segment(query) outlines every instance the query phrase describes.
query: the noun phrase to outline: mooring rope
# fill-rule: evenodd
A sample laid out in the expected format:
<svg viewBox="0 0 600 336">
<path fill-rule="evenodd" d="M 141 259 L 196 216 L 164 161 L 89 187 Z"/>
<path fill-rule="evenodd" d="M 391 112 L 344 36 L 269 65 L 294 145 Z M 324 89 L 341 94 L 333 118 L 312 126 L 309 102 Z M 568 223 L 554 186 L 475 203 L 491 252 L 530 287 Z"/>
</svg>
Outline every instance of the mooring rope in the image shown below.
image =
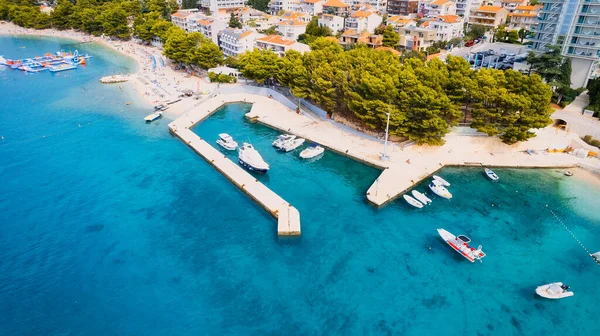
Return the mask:
<svg viewBox="0 0 600 336">
<path fill-rule="evenodd" d="M 552 213 L 557 220 L 571 235 L 574 239 L 584 250 L 587 254 L 587 255 L 591 257 L 600 265 L 600 262 L 594 258 L 590 252 L 579 240 L 576 236 L 563 221 L 559 218 L 555 212 L 546 205 L 547 209 Z"/>
</svg>

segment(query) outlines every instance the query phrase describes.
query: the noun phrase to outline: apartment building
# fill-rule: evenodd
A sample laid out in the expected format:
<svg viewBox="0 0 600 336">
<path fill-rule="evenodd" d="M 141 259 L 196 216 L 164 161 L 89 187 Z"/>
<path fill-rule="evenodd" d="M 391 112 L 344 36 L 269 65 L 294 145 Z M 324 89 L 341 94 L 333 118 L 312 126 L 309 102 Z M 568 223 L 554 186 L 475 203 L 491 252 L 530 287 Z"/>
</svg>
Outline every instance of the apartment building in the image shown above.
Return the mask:
<svg viewBox="0 0 600 336">
<path fill-rule="evenodd" d="M 307 22 L 299 20 L 294 19 L 292 20 L 287 20 L 283 21 L 278 24 L 277 29 L 282 35 L 284 37 L 288 39 L 297 40 L 300 35 L 306 33 Z"/>
<path fill-rule="evenodd" d="M 336 34 L 339 32 L 344 30 L 344 17 L 328 14 L 322 14 L 318 21 L 319 26 L 328 28 L 333 32 L 331 33 Z"/>
<path fill-rule="evenodd" d="M 404 26 L 406 27 L 399 28 L 398 32 L 400 36 L 400 42 L 399 44 L 402 49 L 407 50 L 423 51 L 437 41 L 437 31 L 433 29 L 429 28 L 420 27 L 412 26 Z"/>
<path fill-rule="evenodd" d="M 239 55 L 247 51 L 251 51 L 254 47 L 255 41 L 260 35 L 252 31 L 241 29 L 231 28 L 227 28 L 218 33 L 219 46 L 225 56 L 234 56 Z"/>
<path fill-rule="evenodd" d="M 269 4 L 269 10 L 270 14 L 275 15 L 282 11 L 290 12 L 297 11 L 300 9 L 301 5 L 300 0 L 272 0 Z"/>
<path fill-rule="evenodd" d="M 545 46 L 549 44 L 556 44 L 559 36 L 561 32 L 568 4 L 565 0 L 544 0 L 538 13 L 537 24 L 533 29 L 534 36 L 530 39 L 533 43 L 531 47 L 535 50 L 540 51 L 544 51 L 546 50 Z"/>
<path fill-rule="evenodd" d="M 261 11 L 259 11 L 253 8 L 249 7 L 246 6 L 237 10 L 235 14 L 236 14 L 241 22 L 244 23 L 254 20 L 257 20 L 262 18 L 267 14 Z"/>
<path fill-rule="evenodd" d="M 510 23 L 507 24 L 507 27 L 512 30 L 516 30 L 523 29 L 530 31 L 535 28 L 535 26 L 537 23 L 537 18 L 538 12 L 540 7 L 536 6 L 517 6 L 513 12 L 508 14 L 510 18 Z"/>
<path fill-rule="evenodd" d="M 220 9 L 228 9 L 243 8 L 247 0 L 202 0 L 200 5 L 204 8 L 208 8 L 213 13 L 218 13 Z"/>
<path fill-rule="evenodd" d="M 416 21 L 413 20 L 404 16 L 389 16 L 387 20 L 387 25 L 389 25 L 393 26 L 396 31 L 397 29 L 398 28 L 403 27 L 407 25 L 416 25 Z"/>
<path fill-rule="evenodd" d="M 306 13 L 298 12 L 285 12 L 278 18 L 280 18 L 280 22 L 292 20 L 296 20 L 308 23 L 312 20 L 312 16 Z"/>
<path fill-rule="evenodd" d="M 345 30 L 351 29 L 358 32 L 367 31 L 370 33 L 374 33 L 374 30 L 382 23 L 383 19 L 380 15 L 372 12 L 360 11 L 355 11 L 350 17 L 346 18 L 345 23 Z"/>
<path fill-rule="evenodd" d="M 471 10 L 475 8 L 477 8 L 481 6 L 483 0 L 452 0 L 455 1 L 456 9 L 456 15 L 462 16 L 465 22 L 468 22 L 468 20 L 471 14 Z"/>
<path fill-rule="evenodd" d="M 518 6 L 526 6 L 529 4 L 529 0 L 495 0 L 493 3 L 494 6 L 502 7 L 504 8 L 510 13 L 514 12 Z"/>
<path fill-rule="evenodd" d="M 351 7 L 350 5 L 340 0 L 327 0 L 327 1 L 323 3 L 323 12 L 327 14 L 342 15 L 346 14 L 350 11 Z"/>
<path fill-rule="evenodd" d="M 422 24 L 421 27 L 426 28 L 432 29 L 436 31 L 436 37 L 438 41 L 448 41 L 456 37 L 460 37 L 464 36 L 464 23 L 463 18 L 456 15 L 446 15 L 432 18 Z"/>
<path fill-rule="evenodd" d="M 268 36 L 257 38 L 255 43 L 255 47 L 261 50 L 270 50 L 283 57 L 287 51 L 291 50 L 295 50 L 302 53 L 310 51 L 310 47 L 308 45 L 296 42 L 296 41 L 284 38 L 278 35 L 272 35 Z"/>
<path fill-rule="evenodd" d="M 420 17 L 435 17 L 443 15 L 456 15 L 456 6 L 454 2 L 449 0 L 427 0 L 420 2 L 418 13 Z"/>
<path fill-rule="evenodd" d="M 388 0 L 387 7 L 387 13 L 390 15 L 399 15 L 406 16 L 417 13 L 418 6 L 419 0 Z"/>
<path fill-rule="evenodd" d="M 489 28 L 494 28 L 499 26 L 505 24 L 507 19 L 508 11 L 502 7 L 498 6 L 480 6 L 479 8 L 472 10 L 469 18 L 468 25 L 477 24 L 485 26 Z"/>
<path fill-rule="evenodd" d="M 320 14 L 323 13 L 323 1 L 321 0 L 301 0 L 300 3 L 300 10 L 303 12 L 308 14 L 312 16 L 315 16 Z"/>
<path fill-rule="evenodd" d="M 179 10 L 171 15 L 171 22 L 176 26 L 184 30 L 189 33 L 188 20 L 187 18 L 192 15 L 196 14 L 197 10 Z"/>
<path fill-rule="evenodd" d="M 567 34 L 563 48 L 563 54 L 571 58 L 572 65 L 571 86 L 575 88 L 586 86 L 589 79 L 596 77 L 596 72 L 600 58 L 600 1 L 596 0 L 581 0 L 578 5 L 570 29 Z"/>
</svg>

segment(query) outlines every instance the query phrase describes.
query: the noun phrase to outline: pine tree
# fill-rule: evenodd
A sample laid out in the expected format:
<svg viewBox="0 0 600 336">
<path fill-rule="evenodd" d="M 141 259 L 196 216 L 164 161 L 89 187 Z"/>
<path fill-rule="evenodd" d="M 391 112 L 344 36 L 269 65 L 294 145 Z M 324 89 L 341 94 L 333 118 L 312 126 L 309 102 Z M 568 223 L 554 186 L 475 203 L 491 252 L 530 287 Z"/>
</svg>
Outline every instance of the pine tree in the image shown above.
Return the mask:
<svg viewBox="0 0 600 336">
<path fill-rule="evenodd" d="M 242 24 L 239 20 L 237 16 L 232 12 L 230 16 L 229 25 L 230 28 L 242 28 Z"/>
</svg>

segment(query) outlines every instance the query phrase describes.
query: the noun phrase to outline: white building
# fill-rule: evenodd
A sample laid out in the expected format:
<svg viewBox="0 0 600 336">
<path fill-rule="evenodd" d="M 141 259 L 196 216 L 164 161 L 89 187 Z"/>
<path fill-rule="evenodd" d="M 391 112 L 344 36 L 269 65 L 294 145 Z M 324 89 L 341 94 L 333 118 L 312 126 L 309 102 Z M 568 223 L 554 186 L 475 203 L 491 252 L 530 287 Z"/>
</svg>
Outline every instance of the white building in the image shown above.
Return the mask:
<svg viewBox="0 0 600 336">
<path fill-rule="evenodd" d="M 188 21 L 188 17 L 196 13 L 198 11 L 196 10 L 179 10 L 171 15 L 171 22 L 176 26 L 180 28 L 186 30 L 184 31 L 189 32 Z"/>
<path fill-rule="evenodd" d="M 252 20 L 257 20 L 262 18 L 267 14 L 263 12 L 250 7 L 245 6 L 247 7 L 240 8 L 236 13 L 236 14 L 241 23 L 246 23 Z"/>
<path fill-rule="evenodd" d="M 235 56 L 243 53 L 246 51 L 250 51 L 254 48 L 255 40 L 262 35 L 256 33 L 250 30 L 237 29 L 233 28 L 226 28 L 218 33 L 219 39 L 219 46 L 226 57 L 227 56 Z"/>
<path fill-rule="evenodd" d="M 495 0 L 493 3 L 494 6 L 499 6 L 504 8 L 510 13 L 514 12 L 518 6 L 524 6 L 528 5 L 529 1 L 530 0 Z M 544 1 L 539 1 L 542 2 Z"/>
<path fill-rule="evenodd" d="M 435 17 L 445 15 L 456 15 L 456 5 L 453 1 L 447 0 L 425 0 L 420 3 L 419 8 L 419 13 L 424 17 Z"/>
<path fill-rule="evenodd" d="M 456 10 L 456 15 L 462 16 L 463 17 L 465 22 L 468 22 L 468 20 L 472 10 L 481 6 L 484 1 L 482 0 L 452 0 L 455 2 Z M 491 1 L 487 1 L 488 3 Z"/>
<path fill-rule="evenodd" d="M 212 17 L 206 16 L 202 14 L 197 14 L 192 17 L 188 17 L 188 22 L 189 32 L 199 32 L 211 39 L 214 43 L 218 45 L 218 33 L 223 30 L 227 27 L 227 23 L 225 21 L 216 19 Z"/>
<path fill-rule="evenodd" d="M 271 35 L 256 39 L 255 47 L 262 50 L 271 50 L 276 53 L 282 58 L 288 50 L 295 50 L 302 53 L 310 51 L 310 47 L 308 45 L 296 42 L 296 41 L 283 38 L 278 35 Z"/>
<path fill-rule="evenodd" d="M 323 14 L 318 20 L 318 22 L 319 26 L 323 27 L 327 27 L 331 30 L 333 34 L 336 34 L 341 31 L 344 31 L 344 17 L 328 14 Z"/>
<path fill-rule="evenodd" d="M 358 32 L 367 31 L 373 33 L 376 28 L 382 23 L 383 19 L 380 15 L 372 12 L 360 11 L 356 11 L 349 17 L 345 21 L 345 28 L 354 30 Z"/>
<path fill-rule="evenodd" d="M 315 16 L 320 14 L 323 13 L 323 1 L 321 0 L 301 0 L 300 3 L 300 11 L 301 11 L 308 14 L 312 16 Z"/>
<path fill-rule="evenodd" d="M 268 7 L 269 7 L 269 12 L 274 15 L 275 15 L 282 11 L 287 11 L 285 12 L 292 11 L 297 11 L 301 8 L 300 0 L 271 0 Z"/>
<path fill-rule="evenodd" d="M 288 20 L 278 23 L 277 29 L 284 37 L 288 39 L 297 40 L 299 35 L 304 34 L 306 31 L 307 23 L 299 20 Z"/>
<path fill-rule="evenodd" d="M 437 41 L 448 41 L 456 37 L 462 37 L 464 34 L 464 22 L 462 18 L 456 15 L 446 15 L 444 16 L 440 16 L 436 18 L 432 18 L 422 24 L 421 27 L 426 28 L 434 29 L 437 33 Z"/>
<path fill-rule="evenodd" d="M 278 18 L 280 18 L 280 22 L 292 20 L 302 21 L 303 22 L 308 23 L 312 20 L 312 16 L 306 13 L 298 12 L 285 12 Z"/>
<path fill-rule="evenodd" d="M 279 17 L 273 15 L 265 14 L 262 18 L 256 19 L 254 19 L 248 22 L 244 22 L 252 29 L 261 30 L 265 30 L 278 25 L 280 21 Z"/>
<path fill-rule="evenodd" d="M 248 0 L 201 0 L 201 6 L 209 9 L 213 13 L 218 13 L 220 9 L 227 9 L 242 8 Z"/>
</svg>

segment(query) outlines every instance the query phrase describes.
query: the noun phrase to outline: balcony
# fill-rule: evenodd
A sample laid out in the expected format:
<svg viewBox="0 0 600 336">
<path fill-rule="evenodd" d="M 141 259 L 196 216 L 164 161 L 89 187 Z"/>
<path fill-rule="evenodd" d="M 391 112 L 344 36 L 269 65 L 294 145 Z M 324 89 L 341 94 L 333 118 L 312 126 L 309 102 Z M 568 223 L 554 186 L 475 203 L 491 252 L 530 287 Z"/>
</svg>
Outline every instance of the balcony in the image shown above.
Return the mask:
<svg viewBox="0 0 600 336">
<path fill-rule="evenodd" d="M 566 52 L 566 54 L 574 57 L 580 58 L 593 59 L 598 59 L 600 55 L 600 50 L 597 48 L 594 49 L 577 47 L 573 46 L 569 46 Z"/>
</svg>

